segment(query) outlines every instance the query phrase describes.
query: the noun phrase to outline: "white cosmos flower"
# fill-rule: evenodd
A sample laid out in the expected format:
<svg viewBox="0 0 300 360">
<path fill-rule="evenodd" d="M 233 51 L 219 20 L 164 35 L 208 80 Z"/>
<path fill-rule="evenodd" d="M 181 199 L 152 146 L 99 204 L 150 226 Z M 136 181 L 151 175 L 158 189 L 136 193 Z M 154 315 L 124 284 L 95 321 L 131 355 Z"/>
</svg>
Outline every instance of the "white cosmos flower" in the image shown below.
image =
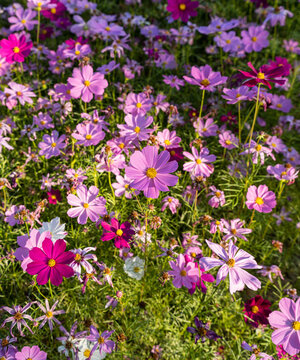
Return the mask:
<svg viewBox="0 0 300 360">
<path fill-rule="evenodd" d="M 64 239 L 64 238 L 67 234 L 67 232 L 63 230 L 65 230 L 65 224 L 60 224 L 60 219 L 61 218 L 57 217 L 48 222 L 44 222 L 39 230 L 40 233 L 42 233 L 49 230 L 52 236 L 52 240 L 54 240 L 54 242 L 59 239 Z"/>
<path fill-rule="evenodd" d="M 144 267 L 145 261 L 137 256 L 138 257 L 127 258 L 125 261 L 124 267 L 124 271 L 128 274 L 128 276 L 137 280 L 139 280 L 143 277 L 144 273 Z"/>
<path fill-rule="evenodd" d="M 89 341 L 85 339 L 83 339 L 79 345 L 78 360 L 87 360 L 89 357 L 94 344 Z M 91 357 L 90 360 L 101 360 L 105 358 L 106 357 L 106 353 L 104 351 L 101 355 L 99 350 L 96 350 Z"/>
</svg>

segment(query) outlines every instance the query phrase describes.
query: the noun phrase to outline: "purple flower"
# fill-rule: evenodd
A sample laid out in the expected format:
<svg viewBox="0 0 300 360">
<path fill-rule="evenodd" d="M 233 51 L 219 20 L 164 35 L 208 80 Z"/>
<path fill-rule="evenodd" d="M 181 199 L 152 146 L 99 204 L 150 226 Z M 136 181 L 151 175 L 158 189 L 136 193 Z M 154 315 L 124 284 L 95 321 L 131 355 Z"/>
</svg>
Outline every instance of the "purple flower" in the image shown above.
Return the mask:
<svg viewBox="0 0 300 360">
<path fill-rule="evenodd" d="M 291 100 L 287 98 L 283 95 L 279 95 L 273 94 L 271 99 L 271 103 L 270 108 L 276 110 L 281 111 L 285 113 L 289 113 L 293 106 Z"/>
<path fill-rule="evenodd" d="M 231 150 L 238 147 L 238 144 L 239 142 L 236 136 L 230 131 L 224 131 L 219 134 L 219 142 L 221 146 L 230 150 Z"/>
<path fill-rule="evenodd" d="M 222 98 L 226 99 L 228 104 L 235 104 L 240 101 L 249 100 L 251 100 L 255 95 L 257 91 L 249 88 L 248 86 L 241 86 L 241 87 L 234 89 L 224 88 L 222 92 L 226 95 L 222 95 Z"/>
<path fill-rule="evenodd" d="M 253 353 L 250 357 L 249 360 L 255 360 L 257 357 L 262 359 L 265 360 L 272 360 L 273 358 L 273 357 L 268 355 L 268 354 L 261 352 L 257 345 L 253 345 L 251 346 L 244 341 L 243 341 L 241 346 L 242 346 L 243 349 L 250 351 Z"/>
<path fill-rule="evenodd" d="M 7 85 L 11 88 L 6 88 L 5 91 L 8 94 L 10 94 L 8 100 L 17 100 L 19 101 L 21 105 L 25 105 L 25 103 L 32 104 L 33 102 L 32 97 L 36 97 L 36 96 L 31 90 L 30 92 L 30 88 L 21 84 L 15 83 L 17 82 L 10 81 Z"/>
<path fill-rule="evenodd" d="M 276 224 L 277 225 L 279 226 L 282 222 L 283 221 L 287 221 L 291 222 L 292 220 L 293 219 L 289 217 L 290 213 L 291 212 L 286 211 L 285 207 L 282 207 L 280 210 L 280 214 L 273 214 L 273 217 L 277 219 Z M 281 251 L 279 250 L 281 253 L 282 251 L 282 243 L 279 242 L 278 243 L 280 243 L 281 249 Z M 276 243 L 276 242 L 274 239 L 275 243 Z"/>
<path fill-rule="evenodd" d="M 73 138 L 77 139 L 77 144 L 80 145 L 89 146 L 93 145 L 93 146 L 97 145 L 100 141 L 104 139 L 105 135 L 105 134 L 102 130 L 102 129 L 101 125 L 94 125 L 91 123 L 86 123 L 88 124 L 81 123 L 76 126 L 76 128 L 77 132 L 73 132 L 72 135 Z"/>
<path fill-rule="evenodd" d="M 208 196 L 212 196 L 208 202 L 208 204 L 214 208 L 219 208 L 217 207 L 225 205 L 225 196 L 223 191 L 219 190 L 214 186 L 210 186 L 209 189 L 212 191 L 206 195 Z"/>
<path fill-rule="evenodd" d="M 77 196 L 73 194 L 69 194 L 67 197 L 68 204 L 74 206 L 74 208 L 68 209 L 67 215 L 73 218 L 78 217 L 77 222 L 80 224 L 86 224 L 88 217 L 92 222 L 96 222 L 99 218 L 99 216 L 103 216 L 107 214 L 107 211 L 105 207 L 106 201 L 103 197 L 98 197 L 99 190 L 96 186 L 91 186 L 88 190 L 86 185 L 82 184 L 76 188 Z"/>
<path fill-rule="evenodd" d="M 225 52 L 236 52 L 241 42 L 240 38 L 237 36 L 236 35 L 235 31 L 231 31 L 227 33 L 225 32 L 223 32 L 219 35 L 214 38 L 214 39 L 218 46 L 222 48 Z"/>
<path fill-rule="evenodd" d="M 265 20 L 264 19 L 263 25 L 264 25 L 268 22 L 270 22 L 271 26 L 276 26 L 279 22 L 280 26 L 285 26 L 286 17 L 293 17 L 293 13 L 290 11 L 283 8 L 285 7 L 281 6 L 276 6 L 275 8 L 273 7 L 268 7 L 268 13 Z"/>
<path fill-rule="evenodd" d="M 160 145 L 164 147 L 166 149 L 176 148 L 178 147 L 181 140 L 181 138 L 176 135 L 176 131 L 171 131 L 167 129 L 165 129 L 161 132 L 158 132 L 156 137 L 159 144 Z"/>
<path fill-rule="evenodd" d="M 200 118 L 202 119 L 198 119 L 198 121 L 194 123 L 194 126 L 200 137 L 204 137 L 215 136 L 217 135 L 218 127 L 217 123 L 216 125 L 213 118 L 209 118 L 205 120 L 206 119 Z"/>
<path fill-rule="evenodd" d="M 276 205 L 276 197 L 274 193 L 274 192 L 268 190 L 268 187 L 265 185 L 259 185 L 258 189 L 255 185 L 253 185 L 248 188 L 246 206 L 247 204 L 248 209 L 254 209 L 259 212 L 268 213 L 272 211 L 272 210 Z"/>
<path fill-rule="evenodd" d="M 11 24 L 10 29 L 11 32 L 24 30 L 25 29 L 29 31 L 33 30 L 35 25 L 39 22 L 35 20 L 32 20 L 36 17 L 37 13 L 36 12 L 29 9 L 18 8 L 15 12 L 15 16 L 12 16 L 7 19 L 10 24 Z"/>
<path fill-rule="evenodd" d="M 199 86 L 201 90 L 206 90 L 210 92 L 214 92 L 215 90 L 215 86 L 225 83 L 227 79 L 227 77 L 225 77 L 221 76 L 220 72 L 214 72 L 210 66 L 206 65 L 199 68 L 195 66 L 192 67 L 191 72 L 192 78 L 187 76 L 183 76 L 184 79 L 190 84 Z"/>
<path fill-rule="evenodd" d="M 145 93 L 141 93 L 137 94 L 133 93 L 129 93 L 126 99 L 124 111 L 126 114 L 139 115 L 144 115 L 151 109 L 152 105 L 152 104 L 151 100 L 147 97 Z"/>
<path fill-rule="evenodd" d="M 90 342 L 95 343 L 90 355 L 92 355 L 98 348 L 101 356 L 104 353 L 110 353 L 114 350 L 115 346 L 115 344 L 112 340 L 108 340 L 108 339 L 112 334 L 115 330 L 109 331 L 104 331 L 101 335 L 98 331 L 94 326 L 90 326 L 90 334 L 91 335 L 87 336 L 87 340 L 92 341 Z"/>
<path fill-rule="evenodd" d="M 207 34 L 205 35 L 216 33 L 227 31 L 240 25 L 240 21 L 236 19 L 229 20 L 231 21 L 226 21 L 223 19 L 216 17 L 214 17 L 211 22 L 208 26 L 201 26 L 196 29 L 202 34 Z"/>
<path fill-rule="evenodd" d="M 53 322 L 54 322 L 59 325 L 61 325 L 61 322 L 54 317 L 57 315 L 63 314 L 66 312 L 63 310 L 55 310 L 59 302 L 59 300 L 58 300 L 53 304 L 51 309 L 47 298 L 45 301 L 45 306 L 44 306 L 40 303 L 38 303 L 40 310 L 45 314 L 35 319 L 35 321 L 42 321 L 42 322 L 39 327 L 39 329 L 41 329 L 47 321 L 51 332 L 53 329 Z"/>
<path fill-rule="evenodd" d="M 183 152 L 183 155 L 190 159 L 191 161 L 184 164 L 183 167 L 184 170 L 190 172 L 193 176 L 197 176 L 208 177 L 212 174 L 214 170 L 214 166 L 210 163 L 215 161 L 216 159 L 215 155 L 209 155 L 209 150 L 205 147 L 201 149 L 199 153 L 195 147 L 192 147 L 192 154 L 191 154 L 187 152 Z"/>
<path fill-rule="evenodd" d="M 159 155 L 157 148 L 152 146 L 147 146 L 141 150 L 143 151 L 135 151 L 130 158 L 130 164 L 125 169 L 125 174 L 130 178 L 134 179 L 131 185 L 134 189 L 142 190 L 147 198 L 158 198 L 160 191 L 169 191 L 168 186 L 174 186 L 177 184 L 178 180 L 177 176 L 169 174 L 177 170 L 179 164 L 175 161 L 169 161 L 170 157 L 170 153 L 167 151 L 162 151 Z"/>
<path fill-rule="evenodd" d="M 230 291 L 231 294 L 244 289 L 245 285 L 252 290 L 257 291 L 261 286 L 261 282 L 255 277 L 243 269 L 260 269 L 261 267 L 256 262 L 253 256 L 241 249 L 235 246 L 231 240 L 229 244 L 228 252 L 225 251 L 223 247 L 219 245 L 206 240 L 206 242 L 212 251 L 222 259 L 218 259 L 209 257 L 204 257 L 200 259 L 200 264 L 207 271 L 217 266 L 221 266 L 217 273 L 216 284 L 217 285 L 226 278 L 229 273 Z"/>
<path fill-rule="evenodd" d="M 117 175 L 116 178 L 117 182 L 113 183 L 112 186 L 115 190 L 115 195 L 116 197 L 120 197 L 124 195 L 125 193 L 125 197 L 128 199 L 131 199 L 132 197 L 132 192 L 131 183 L 134 181 L 125 175 L 124 179 L 121 175 Z M 139 192 L 140 191 L 135 191 L 136 196 Z"/>
<path fill-rule="evenodd" d="M 282 345 L 284 350 L 291 356 L 298 354 L 300 351 L 300 341 L 299 337 L 300 325 L 300 297 L 296 303 L 292 300 L 288 298 L 282 298 L 279 303 L 279 307 L 281 311 L 275 311 L 271 313 L 268 319 L 271 326 L 276 329 L 272 334 L 272 340 L 274 344 L 278 345 Z"/>
<path fill-rule="evenodd" d="M 246 145 L 247 149 L 243 152 L 239 154 L 242 155 L 249 154 L 249 153 L 253 154 L 252 158 L 252 162 L 255 164 L 259 163 L 258 162 L 259 157 L 261 165 L 263 165 L 265 160 L 265 155 L 270 156 L 274 161 L 275 159 L 271 149 L 267 147 L 255 142 L 256 141 L 251 140 L 250 146 L 249 148 L 249 144 Z"/>
<path fill-rule="evenodd" d="M 142 115 L 136 115 L 128 114 L 125 118 L 126 125 L 120 124 L 117 125 L 120 130 L 120 135 L 126 137 L 132 141 L 136 140 L 140 141 L 144 141 L 149 139 L 149 134 L 153 132 L 153 129 L 148 129 L 148 127 L 152 124 L 153 120 L 152 116 L 145 117 Z"/>
<path fill-rule="evenodd" d="M 85 102 L 89 102 L 93 99 L 93 95 L 103 95 L 104 89 L 108 86 L 108 82 L 104 79 L 104 75 L 99 73 L 93 73 L 93 69 L 90 65 L 86 65 L 81 68 L 77 68 L 73 69 L 72 77 L 68 77 L 68 82 L 72 87 L 70 91 L 72 97 L 77 99 L 80 98 Z"/>
<path fill-rule="evenodd" d="M 222 231 L 226 234 L 223 238 L 224 241 L 227 241 L 233 238 L 234 242 L 238 239 L 243 239 L 241 240 L 247 241 L 247 239 L 244 235 L 248 234 L 252 232 L 252 230 L 247 228 L 243 228 L 244 224 L 245 226 L 245 221 L 241 220 L 239 218 L 235 219 L 229 221 L 231 222 L 222 219 Z"/>
<path fill-rule="evenodd" d="M 0 154 L 2 151 L 2 147 L 4 147 L 9 150 L 15 149 L 11 146 L 12 145 L 9 145 L 7 141 L 11 140 L 10 139 L 9 137 L 3 137 L 1 133 L 0 134 Z"/>
<path fill-rule="evenodd" d="M 170 261 L 169 263 L 172 269 L 172 270 L 168 271 L 169 275 L 173 276 L 174 277 L 173 281 L 173 285 L 177 288 L 181 288 L 183 286 L 187 288 L 187 289 L 191 289 L 193 287 L 193 283 L 197 282 L 199 278 L 199 271 L 198 267 L 195 267 L 193 262 L 186 262 L 185 258 L 183 254 L 180 254 L 176 260 L 177 261 Z"/>
<path fill-rule="evenodd" d="M 180 18 L 183 22 L 187 22 L 191 16 L 192 17 L 197 16 L 197 12 L 196 9 L 199 5 L 197 1 L 183 0 L 168 0 L 168 2 L 167 11 L 171 12 L 172 17 L 175 21 L 176 20 Z"/>
<path fill-rule="evenodd" d="M 177 88 L 175 89 L 180 90 L 180 87 L 183 86 L 184 86 L 185 82 L 177 77 L 178 76 L 172 75 L 168 75 L 170 76 L 164 75 L 163 76 L 164 80 L 162 81 L 166 84 L 170 85 L 171 88 Z"/>
<path fill-rule="evenodd" d="M 290 184 L 293 183 L 298 176 L 299 171 L 295 171 L 297 170 L 295 168 L 291 166 L 287 167 L 281 164 L 278 164 L 274 166 L 270 166 L 270 164 L 267 168 L 267 172 L 271 175 L 273 175 L 277 180 L 282 181 L 286 181 Z"/>
<path fill-rule="evenodd" d="M 38 275 L 36 280 L 39 285 L 43 285 L 47 283 L 49 279 L 53 285 L 58 286 L 62 283 L 63 277 L 68 278 L 72 277 L 74 274 L 74 270 L 68 265 L 73 261 L 74 257 L 73 253 L 69 251 L 65 252 L 66 244 L 64 240 L 60 239 L 55 242 L 55 244 L 47 237 L 43 242 L 42 249 L 35 247 L 29 251 L 29 255 L 32 261 L 27 266 L 26 272 L 32 275 Z"/>
<path fill-rule="evenodd" d="M 10 314 L 11 316 L 5 319 L 3 323 L 1 324 L 1 328 L 3 328 L 4 327 L 6 323 L 11 322 L 10 331 L 11 337 L 15 337 L 12 332 L 12 329 L 17 325 L 18 330 L 21 336 L 25 336 L 21 328 L 22 324 L 25 327 L 33 334 L 32 330 L 30 328 L 27 324 L 25 320 L 26 319 L 32 321 L 34 321 L 32 317 L 29 315 L 24 313 L 32 306 L 32 304 L 35 302 L 31 302 L 22 308 L 20 305 L 12 306 L 14 307 L 10 308 L 6 306 L 2 306 L 0 309 L 4 310 Z"/>
<path fill-rule="evenodd" d="M 43 141 L 41 141 L 38 145 L 38 146 L 41 150 L 39 151 L 39 155 L 42 156 L 44 155 L 47 160 L 53 156 L 57 156 L 60 155 L 60 150 L 64 148 L 65 148 L 66 145 L 64 141 L 65 141 L 66 137 L 65 135 L 61 135 L 59 138 L 59 133 L 55 130 L 49 135 L 45 134 L 43 137 Z"/>
<path fill-rule="evenodd" d="M 37 116 L 33 116 L 33 124 L 37 125 L 40 130 L 54 128 L 54 126 L 52 118 L 46 113 L 39 112 Z"/>
<path fill-rule="evenodd" d="M 179 200 L 173 197 L 168 196 L 162 199 L 163 206 L 162 204 L 161 212 L 162 211 L 163 211 L 168 207 L 172 213 L 173 214 L 174 214 L 178 211 L 176 210 L 181 207 Z"/>
<path fill-rule="evenodd" d="M 192 334 L 195 334 L 195 343 L 197 343 L 200 338 L 203 344 L 207 338 L 215 341 L 221 337 L 217 335 L 214 331 L 210 330 L 209 329 L 209 323 L 205 324 L 201 321 L 198 320 L 200 319 L 196 316 L 194 319 L 195 324 L 196 328 L 192 327 L 188 327 L 187 330 L 189 332 Z"/>
<path fill-rule="evenodd" d="M 82 266 L 87 273 L 92 273 L 94 270 L 93 266 L 87 261 L 89 260 L 96 261 L 98 257 L 94 254 L 87 254 L 91 251 L 95 251 L 97 249 L 94 247 L 86 247 L 88 248 L 71 250 L 71 252 L 75 255 L 74 259 L 70 264 L 74 271 L 75 275 L 80 276 L 81 274 Z"/>
<path fill-rule="evenodd" d="M 277 153 L 283 153 L 285 152 L 287 148 L 285 144 L 283 143 L 282 139 L 279 138 L 275 136 L 269 136 L 266 142 L 266 144 L 270 146 L 270 148 L 276 152 Z"/>
<path fill-rule="evenodd" d="M 43 350 L 42 352 L 38 346 L 34 346 L 30 347 L 28 346 L 24 346 L 21 351 L 16 353 L 15 355 L 15 359 L 18 360 L 29 360 L 27 359 L 34 360 L 46 360 L 47 358 L 47 352 L 46 354 Z"/>
<path fill-rule="evenodd" d="M 241 33 L 242 37 L 242 41 L 245 46 L 245 51 L 249 53 L 253 51 L 258 52 L 269 45 L 268 37 L 269 33 L 269 32 L 265 30 L 263 26 L 250 26 L 247 31 L 243 30 Z"/>
</svg>

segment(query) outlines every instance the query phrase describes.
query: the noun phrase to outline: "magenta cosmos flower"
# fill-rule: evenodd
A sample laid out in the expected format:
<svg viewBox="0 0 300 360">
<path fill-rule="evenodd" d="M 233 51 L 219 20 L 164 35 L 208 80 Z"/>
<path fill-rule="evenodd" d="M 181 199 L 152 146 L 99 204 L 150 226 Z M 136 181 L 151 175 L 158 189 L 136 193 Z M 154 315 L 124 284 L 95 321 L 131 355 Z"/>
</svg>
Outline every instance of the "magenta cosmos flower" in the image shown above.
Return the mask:
<svg viewBox="0 0 300 360">
<path fill-rule="evenodd" d="M 191 161 L 184 164 L 183 167 L 184 170 L 190 172 L 192 176 L 197 176 L 208 177 L 212 174 L 214 170 L 214 166 L 210 163 L 216 160 L 216 159 L 215 155 L 209 155 L 209 150 L 206 148 L 202 148 L 199 153 L 195 147 L 192 147 L 192 154 L 191 154 L 187 152 L 183 152 L 183 155 L 190 159 Z"/>
<path fill-rule="evenodd" d="M 176 186 L 178 179 L 176 175 L 169 174 L 177 170 L 179 164 L 175 161 L 169 161 L 170 157 L 170 153 L 166 150 L 158 154 L 158 149 L 153 146 L 147 146 L 141 151 L 135 151 L 130 158 L 130 164 L 125 169 L 125 173 L 129 178 L 134 179 L 131 185 L 131 187 L 138 190 L 142 190 L 147 198 L 158 198 L 160 191 L 169 191 L 168 186 Z"/>
<path fill-rule="evenodd" d="M 246 204 L 249 210 L 250 209 L 254 209 L 258 211 L 259 212 L 268 213 L 272 211 L 272 210 L 276 205 L 276 197 L 274 192 L 268 190 L 268 187 L 265 185 L 259 185 L 258 189 L 255 185 L 253 185 L 249 187 L 247 194 L 247 199 Z"/>
<path fill-rule="evenodd" d="M 300 352 L 300 299 L 299 297 L 296 303 L 292 300 L 288 298 L 282 298 L 279 303 L 279 307 L 281 311 L 275 311 L 271 313 L 268 319 L 271 326 L 277 329 L 272 333 L 272 340 L 274 344 L 278 345 L 282 345 L 284 350 L 289 354 L 293 356 Z"/>
<path fill-rule="evenodd" d="M 60 155 L 60 149 L 64 148 L 66 145 L 64 141 L 66 137 L 67 136 L 63 135 L 59 137 L 59 133 L 56 130 L 51 133 L 51 136 L 46 134 L 43 137 L 43 141 L 38 144 L 38 145 L 40 149 L 39 154 L 40 156 L 44 155 L 47 160 L 53 156 L 57 156 Z"/>
<path fill-rule="evenodd" d="M 108 82 L 104 79 L 104 75 L 99 73 L 94 73 L 93 69 L 90 65 L 86 65 L 81 68 L 77 68 L 73 69 L 72 77 L 68 77 L 68 82 L 72 87 L 70 91 L 71 96 L 76 99 L 81 98 L 85 102 L 89 102 L 93 99 L 93 95 L 103 95 L 104 89 L 108 86 Z"/>
<path fill-rule="evenodd" d="M 62 283 L 64 277 L 68 278 L 74 276 L 74 271 L 69 265 L 74 259 L 74 254 L 69 251 L 65 252 L 66 244 L 64 240 L 60 239 L 55 242 L 55 244 L 47 237 L 42 244 L 42 249 L 35 247 L 31 250 L 30 249 L 29 255 L 32 261 L 28 266 L 26 270 L 28 274 L 33 275 L 38 275 L 36 280 L 39 285 L 43 285 L 47 283 L 49 279 L 53 285 L 58 286 Z"/>
<path fill-rule="evenodd" d="M 252 290 L 257 291 L 261 286 L 261 282 L 255 277 L 243 269 L 262 269 L 256 262 L 253 256 L 241 249 L 240 249 L 233 244 L 232 240 L 230 240 L 229 245 L 228 252 L 220 245 L 206 240 L 206 242 L 210 248 L 220 259 L 209 257 L 204 257 L 200 259 L 200 264 L 207 271 L 217 266 L 221 266 L 217 274 L 216 285 L 217 285 L 226 278 L 229 273 L 230 291 L 231 294 L 244 289 L 245 285 Z"/>
<path fill-rule="evenodd" d="M 199 5 L 197 1 L 183 0 L 168 0 L 168 5 L 166 9 L 171 13 L 173 19 L 176 20 L 180 18 L 183 22 L 187 22 L 191 16 L 192 17 L 197 16 L 197 11 L 195 10 Z"/>
<path fill-rule="evenodd" d="M 86 224 L 88 217 L 92 222 L 96 222 L 99 218 L 99 216 L 103 216 L 107 214 L 107 211 L 105 207 L 106 201 L 103 197 L 98 197 L 99 189 L 95 186 L 91 186 L 88 190 L 86 185 L 82 184 L 76 188 L 77 196 L 73 194 L 68 194 L 67 199 L 68 203 L 75 207 L 68 210 L 67 214 L 72 218 L 78 217 L 77 222 L 80 224 Z"/>
<path fill-rule="evenodd" d="M 18 360 L 46 360 L 47 358 L 47 352 L 46 354 L 43 350 L 42 352 L 38 346 L 34 346 L 30 347 L 28 346 L 24 346 L 21 351 L 16 353 L 15 355 L 15 359 Z"/>
<path fill-rule="evenodd" d="M 131 226 L 129 222 L 125 222 L 121 224 L 119 222 L 117 219 L 113 218 L 110 225 L 104 221 L 101 222 L 101 225 L 105 231 L 102 236 L 101 239 L 103 241 L 108 241 L 114 239 L 115 241 L 115 246 L 118 248 L 129 248 L 130 246 L 128 242 L 132 237 L 135 233 L 131 228 Z"/>
<path fill-rule="evenodd" d="M 20 35 L 22 36 L 18 37 L 14 34 L 8 35 L 8 39 L 2 39 L 0 42 L 0 55 L 5 58 L 8 63 L 20 62 L 24 62 L 24 59 L 30 54 L 30 50 L 33 46 L 32 42 L 27 42 L 26 39 L 25 35 Z"/>
<path fill-rule="evenodd" d="M 215 86 L 225 83 L 227 79 L 227 77 L 223 76 L 221 76 L 220 72 L 214 72 L 212 69 L 209 65 L 206 65 L 199 68 L 195 66 L 192 67 L 191 72 L 192 78 L 187 76 L 183 76 L 184 79 L 190 84 L 199 86 L 201 90 L 206 90 L 210 92 L 214 92 L 215 90 Z"/>
</svg>

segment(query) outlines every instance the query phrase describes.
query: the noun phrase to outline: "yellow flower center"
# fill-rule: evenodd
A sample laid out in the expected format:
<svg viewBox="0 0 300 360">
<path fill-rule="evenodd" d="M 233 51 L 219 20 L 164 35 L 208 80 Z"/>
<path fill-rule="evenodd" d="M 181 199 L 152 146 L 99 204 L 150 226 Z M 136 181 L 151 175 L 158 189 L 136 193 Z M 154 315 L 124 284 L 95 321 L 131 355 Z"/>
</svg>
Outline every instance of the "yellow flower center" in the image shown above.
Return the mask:
<svg viewBox="0 0 300 360">
<path fill-rule="evenodd" d="M 129 187 L 129 184 L 125 184 L 124 187 L 126 189 L 130 188 Z"/>
<path fill-rule="evenodd" d="M 41 122 L 41 125 L 45 125 L 46 123 L 43 119 Z"/>
<path fill-rule="evenodd" d="M 118 145 L 120 149 L 123 149 L 125 146 L 125 144 L 123 143 L 121 143 Z"/>
<path fill-rule="evenodd" d="M 235 263 L 235 260 L 231 258 L 231 260 L 230 258 L 227 262 L 227 265 L 230 267 L 234 267 Z"/>
<path fill-rule="evenodd" d="M 88 87 L 90 85 L 90 81 L 86 80 L 84 81 L 84 85 Z"/>
<path fill-rule="evenodd" d="M 199 166 L 202 162 L 201 159 L 197 159 L 196 162 Z"/>
<path fill-rule="evenodd" d="M 226 39 L 226 43 L 229 44 L 231 43 L 231 40 L 228 39 L 227 41 Z"/>
<path fill-rule="evenodd" d="M 287 175 L 287 171 L 286 173 L 285 171 L 281 173 L 281 177 L 286 176 Z"/>
<path fill-rule="evenodd" d="M 168 201 L 170 204 L 172 202 L 172 198 L 169 198 Z"/>
<path fill-rule="evenodd" d="M 146 175 L 147 177 L 152 179 L 156 177 L 157 173 L 156 169 L 152 168 L 148 168 L 146 172 Z"/>
<path fill-rule="evenodd" d="M 186 9 L 186 4 L 182 3 L 179 5 L 179 9 L 182 11 L 185 11 Z"/>
<path fill-rule="evenodd" d="M 261 197 L 257 197 L 255 201 L 257 203 L 255 204 L 261 205 L 265 204 L 264 203 L 263 199 Z"/>
<path fill-rule="evenodd" d="M 93 137 L 89 134 L 85 136 L 86 140 L 89 140 Z"/>
<path fill-rule="evenodd" d="M 89 358 L 90 356 L 91 351 L 88 349 L 86 349 L 83 354 L 85 356 L 83 357 Z"/>
<path fill-rule="evenodd" d="M 14 53 L 19 53 L 20 52 L 20 48 L 18 47 L 14 47 L 13 50 Z"/>
<path fill-rule="evenodd" d="M 207 130 L 207 128 L 203 128 L 202 131 L 202 132 L 206 132 Z"/>
<path fill-rule="evenodd" d="M 191 255 L 194 259 L 196 257 L 196 253 L 194 252 L 192 252 Z"/>
<path fill-rule="evenodd" d="M 255 147 L 256 151 L 260 151 L 262 148 L 263 147 L 259 144 Z"/>
<path fill-rule="evenodd" d="M 183 269 L 180 273 L 180 275 L 184 277 L 187 276 L 187 272 L 184 270 Z"/>
<path fill-rule="evenodd" d="M 55 148 L 57 144 L 54 142 L 51 144 L 52 149 L 53 148 Z"/>
<path fill-rule="evenodd" d="M 278 108 L 282 108 L 282 104 L 277 104 L 276 107 Z"/>
<path fill-rule="evenodd" d="M 142 106 L 142 105 L 139 101 L 136 105 L 137 108 L 141 108 Z"/>
<path fill-rule="evenodd" d="M 21 313 L 19 312 L 18 312 L 14 315 L 14 319 L 18 321 L 22 319 L 23 318 Z"/>
<path fill-rule="evenodd" d="M 110 27 L 107 26 L 105 29 L 106 31 L 110 31 Z"/>
<path fill-rule="evenodd" d="M 252 37 L 251 41 L 252 40 L 254 42 L 258 41 L 257 40 L 257 37 Z"/>
<path fill-rule="evenodd" d="M 264 73 L 260 72 L 257 74 L 257 78 L 260 79 L 264 79 L 265 77 Z"/>
<path fill-rule="evenodd" d="M 75 53 L 75 55 L 80 55 L 80 51 L 78 50 L 76 50 Z"/>
<path fill-rule="evenodd" d="M 56 261 L 53 259 L 49 259 L 48 264 L 49 267 L 54 267 L 56 265 Z"/>
<path fill-rule="evenodd" d="M 231 145 L 233 143 L 229 140 L 227 140 L 225 142 L 227 145 Z"/>
<path fill-rule="evenodd" d="M 258 348 L 254 349 L 253 348 L 253 352 L 255 355 L 259 355 L 260 351 L 260 349 Z"/>
<path fill-rule="evenodd" d="M 86 210 L 89 206 L 89 204 L 88 203 L 84 203 L 83 206 Z"/>
<path fill-rule="evenodd" d="M 240 96 L 242 95 L 238 93 L 236 96 L 236 98 L 242 97 Z"/>
<path fill-rule="evenodd" d="M 215 194 L 216 197 L 219 198 L 221 197 L 221 194 L 218 190 Z"/>
<path fill-rule="evenodd" d="M 207 86 L 211 83 L 210 82 L 208 79 L 204 79 L 199 83 L 202 85 L 206 87 Z"/>
<path fill-rule="evenodd" d="M 175 151 L 173 150 L 169 153 L 173 156 L 175 155 Z"/>
<path fill-rule="evenodd" d="M 98 340 L 99 345 L 100 344 L 102 344 L 106 341 L 105 340 L 104 338 L 100 336 Z"/>
<path fill-rule="evenodd" d="M 50 10 L 52 14 L 56 14 L 56 8 L 53 8 Z"/>
<path fill-rule="evenodd" d="M 139 236 L 142 236 L 143 235 L 143 231 L 141 230 L 139 230 L 138 233 Z"/>
<path fill-rule="evenodd" d="M 118 236 L 122 236 L 123 235 L 123 231 L 120 229 L 119 228 L 116 232 L 117 237 Z"/>
<path fill-rule="evenodd" d="M 168 139 L 164 141 L 165 145 L 169 146 L 170 144 L 171 146 L 171 143 Z"/>
<path fill-rule="evenodd" d="M 51 311 L 47 311 L 46 316 L 48 319 L 53 317 L 53 313 Z"/>
<path fill-rule="evenodd" d="M 220 221 L 216 220 L 215 223 L 216 225 L 220 225 Z"/>
<path fill-rule="evenodd" d="M 236 229 L 232 229 L 231 231 L 234 236 L 237 232 L 237 230 Z"/>
<path fill-rule="evenodd" d="M 297 331 L 299 331 L 300 329 L 300 322 L 298 321 L 294 321 L 292 324 L 293 329 Z"/>
<path fill-rule="evenodd" d="M 134 130 L 134 132 L 139 133 L 140 133 L 140 127 L 136 126 Z"/>
<path fill-rule="evenodd" d="M 104 274 L 109 275 L 111 274 L 111 272 L 109 268 L 105 268 L 104 270 Z"/>
<path fill-rule="evenodd" d="M 81 257 L 82 258 L 80 254 L 77 253 L 75 256 L 75 261 L 81 261 Z"/>
<path fill-rule="evenodd" d="M 26 24 L 26 20 L 24 19 L 22 19 L 21 22 L 22 24 Z"/>
<path fill-rule="evenodd" d="M 51 197 L 54 201 L 56 199 L 56 195 L 51 195 Z"/>
<path fill-rule="evenodd" d="M 252 313 L 256 314 L 257 312 L 258 314 L 259 310 L 258 305 L 257 307 L 256 305 L 251 308 Z"/>
<path fill-rule="evenodd" d="M 18 91 L 16 92 L 17 96 L 22 96 L 22 92 Z"/>
</svg>

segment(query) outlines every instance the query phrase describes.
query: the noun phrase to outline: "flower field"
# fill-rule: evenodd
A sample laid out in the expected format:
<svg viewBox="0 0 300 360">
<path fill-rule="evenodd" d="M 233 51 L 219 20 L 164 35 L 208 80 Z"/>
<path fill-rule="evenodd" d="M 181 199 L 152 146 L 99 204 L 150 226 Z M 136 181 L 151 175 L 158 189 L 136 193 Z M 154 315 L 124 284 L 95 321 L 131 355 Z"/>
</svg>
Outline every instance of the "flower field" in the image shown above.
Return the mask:
<svg viewBox="0 0 300 360">
<path fill-rule="evenodd" d="M 300 360 L 300 298 L 297 293 L 300 285 L 300 212 L 298 175 L 300 163 L 300 110 L 299 105 L 300 51 L 299 2 L 295 0 L 92 0 L 8 0 L 0 5 L 0 344 L 0 360 L 98 360 L 103 359 L 154 360 Z"/>
</svg>

